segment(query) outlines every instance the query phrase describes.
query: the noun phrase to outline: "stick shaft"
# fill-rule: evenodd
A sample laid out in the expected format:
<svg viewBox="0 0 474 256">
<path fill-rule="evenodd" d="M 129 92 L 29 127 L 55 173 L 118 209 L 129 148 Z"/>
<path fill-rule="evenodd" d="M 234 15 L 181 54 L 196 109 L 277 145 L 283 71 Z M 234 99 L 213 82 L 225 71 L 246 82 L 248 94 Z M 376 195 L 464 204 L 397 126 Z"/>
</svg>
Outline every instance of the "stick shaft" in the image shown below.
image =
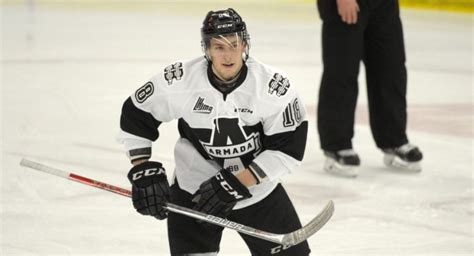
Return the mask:
<svg viewBox="0 0 474 256">
<path fill-rule="evenodd" d="M 283 245 L 295 245 L 304 241 L 324 226 L 331 217 L 334 211 L 334 204 L 330 200 L 324 209 L 304 227 L 286 234 L 276 234 L 257 229 L 222 218 L 197 211 L 170 203 L 168 203 L 163 207 L 172 212 L 200 220 L 229 229 L 264 240 Z M 44 165 L 27 159 L 22 159 L 20 165 L 36 170 L 40 171 L 83 184 L 98 188 L 124 196 L 129 197 L 132 195 L 131 191 L 123 188 L 105 183 L 75 174 Z"/>
<path fill-rule="evenodd" d="M 168 203 L 163 207 L 170 211 L 193 218 L 198 219 L 213 224 L 235 230 L 239 232 L 265 240 L 281 244 L 281 242 L 283 235 L 271 233 L 253 228 L 212 215 L 202 213 L 197 211 L 173 204 Z M 26 159 L 21 159 L 20 165 L 36 170 L 47 173 L 83 184 L 98 188 L 124 196 L 131 197 L 131 191 L 123 188 L 98 181 L 51 167 Z"/>
<path fill-rule="evenodd" d="M 80 183 L 98 188 L 124 196 L 131 197 L 131 191 L 123 188 L 105 183 L 85 177 L 72 173 L 71 173 L 51 167 L 26 159 L 22 159 L 20 163 L 21 166 L 29 167 L 30 168 L 47 173 L 60 177 L 74 181 Z"/>
</svg>

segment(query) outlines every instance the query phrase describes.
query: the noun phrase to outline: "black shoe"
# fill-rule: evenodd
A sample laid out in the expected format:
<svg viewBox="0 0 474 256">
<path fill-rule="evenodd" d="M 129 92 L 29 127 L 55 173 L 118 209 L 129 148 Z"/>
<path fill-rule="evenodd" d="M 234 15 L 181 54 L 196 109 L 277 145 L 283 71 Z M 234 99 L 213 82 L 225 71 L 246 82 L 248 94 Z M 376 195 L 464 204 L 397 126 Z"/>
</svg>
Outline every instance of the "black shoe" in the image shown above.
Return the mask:
<svg viewBox="0 0 474 256">
<path fill-rule="evenodd" d="M 346 150 L 332 151 L 324 151 L 325 157 L 326 155 L 326 160 L 324 166 L 324 170 L 329 173 L 347 177 L 356 177 L 358 174 L 358 166 L 360 166 L 360 159 L 357 153 L 352 149 L 344 149 Z"/>
<path fill-rule="evenodd" d="M 388 148 L 382 149 L 385 154 L 384 157 L 384 164 L 390 167 L 395 167 L 406 170 L 418 172 L 421 171 L 421 161 L 423 157 L 422 153 L 417 146 L 408 143 L 396 148 Z"/>
</svg>

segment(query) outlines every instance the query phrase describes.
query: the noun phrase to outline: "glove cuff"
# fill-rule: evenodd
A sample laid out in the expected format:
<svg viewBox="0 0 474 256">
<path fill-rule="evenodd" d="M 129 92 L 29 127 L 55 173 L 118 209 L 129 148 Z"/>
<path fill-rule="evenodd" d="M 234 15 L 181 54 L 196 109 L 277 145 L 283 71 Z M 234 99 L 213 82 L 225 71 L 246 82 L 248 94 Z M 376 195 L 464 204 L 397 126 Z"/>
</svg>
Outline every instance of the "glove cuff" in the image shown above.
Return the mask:
<svg viewBox="0 0 474 256">
<path fill-rule="evenodd" d="M 148 161 L 139 164 L 133 167 L 128 174 L 128 178 L 132 185 L 139 187 L 145 187 L 157 182 L 161 181 L 166 178 L 166 173 L 164 168 L 160 162 Z"/>
<path fill-rule="evenodd" d="M 239 201 L 248 198 L 252 197 L 252 196 L 247 187 L 240 182 L 232 173 L 229 169 L 223 169 L 217 173 L 215 177 L 220 186 L 231 196 L 235 198 L 235 200 Z"/>
</svg>

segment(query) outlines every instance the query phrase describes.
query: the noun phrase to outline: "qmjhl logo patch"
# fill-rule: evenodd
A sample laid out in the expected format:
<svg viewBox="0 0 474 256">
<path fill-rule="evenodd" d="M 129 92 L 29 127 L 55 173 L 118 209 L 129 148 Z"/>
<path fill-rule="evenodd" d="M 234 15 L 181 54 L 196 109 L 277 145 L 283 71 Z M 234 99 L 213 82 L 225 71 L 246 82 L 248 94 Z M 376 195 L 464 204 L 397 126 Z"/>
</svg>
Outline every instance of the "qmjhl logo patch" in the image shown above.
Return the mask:
<svg viewBox="0 0 474 256">
<path fill-rule="evenodd" d="M 204 101 L 205 99 L 201 97 L 198 97 L 198 99 L 195 104 L 193 108 L 193 113 L 196 113 L 209 114 L 212 112 L 213 108 L 213 106 L 208 105 L 204 103 Z"/>
</svg>

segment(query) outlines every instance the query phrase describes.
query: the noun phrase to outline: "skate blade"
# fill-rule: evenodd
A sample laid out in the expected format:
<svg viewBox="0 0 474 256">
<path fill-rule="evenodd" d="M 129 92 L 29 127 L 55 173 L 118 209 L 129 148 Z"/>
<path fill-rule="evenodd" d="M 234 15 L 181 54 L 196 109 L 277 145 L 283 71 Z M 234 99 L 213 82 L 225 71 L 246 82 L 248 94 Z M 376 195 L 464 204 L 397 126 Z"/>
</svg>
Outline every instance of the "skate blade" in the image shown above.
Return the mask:
<svg viewBox="0 0 474 256">
<path fill-rule="evenodd" d="M 397 170 L 400 170 L 408 172 L 416 173 L 421 172 L 422 168 L 421 167 L 421 161 L 415 162 L 408 162 L 404 161 L 395 155 L 386 154 L 384 157 L 384 162 L 387 167 L 391 167 Z"/>
<path fill-rule="evenodd" d="M 327 159 L 324 166 L 324 170 L 328 173 L 343 177 L 353 178 L 357 177 L 358 173 L 358 166 L 342 165 L 338 163 L 333 159 L 331 158 L 327 158 Z"/>
</svg>

